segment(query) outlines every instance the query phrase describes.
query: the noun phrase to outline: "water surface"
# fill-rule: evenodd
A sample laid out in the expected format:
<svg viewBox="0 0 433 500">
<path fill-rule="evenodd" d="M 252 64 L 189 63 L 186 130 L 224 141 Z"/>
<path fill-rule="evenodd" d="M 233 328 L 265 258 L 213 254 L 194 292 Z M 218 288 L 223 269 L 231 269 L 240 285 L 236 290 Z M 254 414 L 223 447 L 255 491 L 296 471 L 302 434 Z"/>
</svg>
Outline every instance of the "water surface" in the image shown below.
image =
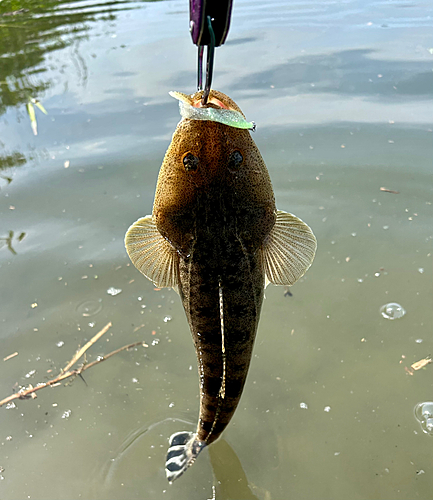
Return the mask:
<svg viewBox="0 0 433 500">
<path fill-rule="evenodd" d="M 192 469 L 173 485 L 167 484 L 163 468 L 169 434 L 195 426 L 198 410 L 198 382 L 194 349 L 179 298 L 172 290 L 157 290 L 130 265 L 123 247 L 124 232 L 134 220 L 151 212 L 157 173 L 179 116 L 178 103 L 167 95 L 170 90 L 194 92 L 196 50 L 188 37 L 188 2 L 176 0 L 157 2 L 47 2 L 10 16 L 15 4 L 2 1 L 0 15 L 0 279 L 1 396 L 8 396 L 17 385 L 37 384 L 60 370 L 81 346 L 110 320 L 114 326 L 88 353 L 88 362 L 128 343 L 144 340 L 149 347 L 122 353 L 93 368 L 67 386 L 39 391 L 38 398 L 1 408 L 1 496 L 10 499 L 174 499 L 178 500 L 303 499 L 429 499 L 433 488 L 432 441 L 413 414 L 416 404 L 432 400 L 432 365 L 410 374 L 409 365 L 433 352 L 432 321 L 433 164 L 432 119 L 433 67 L 430 2 L 391 1 L 236 1 L 228 42 L 216 51 L 214 87 L 230 95 L 258 126 L 254 137 L 266 161 L 274 185 L 278 208 L 298 215 L 314 229 L 319 245 L 314 265 L 288 296 L 280 286 L 267 288 L 252 366 L 241 403 L 222 441 L 203 453 Z M 39 135 L 33 135 L 26 106 L 30 99 L 40 99 L 48 115 L 35 108 Z M 395 301 L 407 311 L 405 316 L 392 322 L 381 315 L 380 307 Z M 106 293 L 111 287 L 122 291 L 116 295 Z M 6 362 L 3 358 L 15 352 L 20 353 Z"/>
</svg>

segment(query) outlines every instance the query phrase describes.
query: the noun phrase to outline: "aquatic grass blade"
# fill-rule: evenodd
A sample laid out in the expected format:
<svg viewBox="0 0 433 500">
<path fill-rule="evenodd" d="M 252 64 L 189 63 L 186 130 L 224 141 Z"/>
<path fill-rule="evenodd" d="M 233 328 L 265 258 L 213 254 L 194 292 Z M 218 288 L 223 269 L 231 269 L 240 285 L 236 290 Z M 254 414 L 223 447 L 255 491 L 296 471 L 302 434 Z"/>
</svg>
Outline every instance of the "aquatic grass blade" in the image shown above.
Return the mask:
<svg viewBox="0 0 433 500">
<path fill-rule="evenodd" d="M 46 115 L 48 114 L 41 102 L 36 100 L 33 100 L 34 104 Z"/>
<path fill-rule="evenodd" d="M 30 102 L 28 102 L 27 105 L 27 109 L 29 116 L 31 124 L 32 130 L 35 136 L 37 135 L 37 123 L 35 114 L 35 110 L 33 104 Z"/>
</svg>

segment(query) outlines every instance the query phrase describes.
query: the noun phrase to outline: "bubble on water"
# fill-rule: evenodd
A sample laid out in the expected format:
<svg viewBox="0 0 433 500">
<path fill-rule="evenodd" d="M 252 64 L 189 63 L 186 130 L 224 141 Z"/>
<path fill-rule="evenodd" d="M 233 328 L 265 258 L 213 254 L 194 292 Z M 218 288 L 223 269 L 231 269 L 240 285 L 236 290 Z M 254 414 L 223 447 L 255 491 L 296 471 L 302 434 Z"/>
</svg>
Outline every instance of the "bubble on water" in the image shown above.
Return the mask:
<svg viewBox="0 0 433 500">
<path fill-rule="evenodd" d="M 95 326 L 95 322 L 89 322 L 88 325 L 89 327 L 93 328 Z"/>
<path fill-rule="evenodd" d="M 63 341 L 58 341 L 56 344 L 56 346 L 60 348 L 64 346 L 65 342 Z"/>
<path fill-rule="evenodd" d="M 158 345 L 159 343 L 159 339 L 154 339 L 151 344 L 153 346 Z"/>
<path fill-rule="evenodd" d="M 28 378 L 33 377 L 35 375 L 36 371 L 37 370 L 32 370 L 26 374 L 25 377 Z"/>
<path fill-rule="evenodd" d="M 433 436 L 433 402 L 423 402 L 417 404 L 414 409 L 414 413 L 416 418 L 420 423 L 422 431 L 432 436 Z"/>
<path fill-rule="evenodd" d="M 175 406 L 175 404 L 176 403 L 173 402 L 169 403 L 168 407 L 169 406 L 171 408 Z"/>
<path fill-rule="evenodd" d="M 102 299 L 97 300 L 95 299 L 89 299 L 81 302 L 77 305 L 76 310 L 78 313 L 84 317 L 88 317 L 93 316 L 99 313 L 102 309 Z"/>
<path fill-rule="evenodd" d="M 172 317 L 169 315 L 168 315 L 164 317 L 163 320 L 165 323 L 166 323 L 172 320 Z"/>
<path fill-rule="evenodd" d="M 10 410 L 8 409 L 13 409 L 17 408 L 16 404 L 14 402 L 10 402 L 6 404 L 5 409 Z"/>
<path fill-rule="evenodd" d="M 62 414 L 62 418 L 65 419 L 69 418 L 72 412 L 72 410 L 67 410 Z"/>
<path fill-rule="evenodd" d="M 132 382 L 135 383 L 139 383 L 139 380 L 136 378 L 132 378 Z"/>
<path fill-rule="evenodd" d="M 301 402 L 300 404 L 300 408 L 303 409 L 308 409 L 308 406 L 305 402 Z"/>
<path fill-rule="evenodd" d="M 424 268 L 418 268 L 418 272 L 422 274 L 423 272 L 424 274 Z"/>
<path fill-rule="evenodd" d="M 330 406 L 326 406 L 324 409 L 325 412 L 330 412 L 331 411 L 331 407 Z"/>
<path fill-rule="evenodd" d="M 420 344 L 421 343 L 423 342 L 423 339 L 419 338 L 420 339 L 416 339 L 415 342 Z"/>
<path fill-rule="evenodd" d="M 122 291 L 122 289 L 113 287 L 111 287 L 107 289 L 106 293 L 112 296 L 115 296 L 121 293 Z"/>
<path fill-rule="evenodd" d="M 402 318 L 406 313 L 406 311 L 400 304 L 396 303 L 389 303 L 384 305 L 380 308 L 380 312 L 384 318 L 392 320 Z"/>
</svg>

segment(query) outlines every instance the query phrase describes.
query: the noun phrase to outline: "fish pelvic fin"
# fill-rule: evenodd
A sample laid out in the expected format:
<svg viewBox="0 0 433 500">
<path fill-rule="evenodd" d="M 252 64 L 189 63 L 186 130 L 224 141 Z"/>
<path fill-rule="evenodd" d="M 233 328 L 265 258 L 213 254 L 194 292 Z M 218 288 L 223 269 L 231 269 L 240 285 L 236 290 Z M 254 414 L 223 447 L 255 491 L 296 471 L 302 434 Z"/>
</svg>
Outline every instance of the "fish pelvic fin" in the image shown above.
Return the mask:
<svg viewBox="0 0 433 500">
<path fill-rule="evenodd" d="M 135 267 L 158 287 L 172 287 L 176 289 L 179 283 L 179 258 L 177 253 L 173 246 L 160 234 L 152 217 L 149 215 L 136 221 L 128 230 L 125 237 L 125 247 L 130 258 Z"/>
<path fill-rule="evenodd" d="M 167 479 L 171 483 L 182 475 L 194 462 L 199 454 L 206 445 L 206 443 L 197 439 L 197 435 L 193 432 L 181 431 L 172 435 L 169 440 L 169 447 L 166 460 L 165 469 Z"/>
<path fill-rule="evenodd" d="M 265 272 L 265 285 L 272 283 L 278 285 L 292 285 L 305 274 L 313 262 L 317 245 L 317 241 L 310 227 L 297 217 L 289 213 L 281 211 L 277 211 L 275 224 L 267 238 L 262 249 Z"/>
</svg>

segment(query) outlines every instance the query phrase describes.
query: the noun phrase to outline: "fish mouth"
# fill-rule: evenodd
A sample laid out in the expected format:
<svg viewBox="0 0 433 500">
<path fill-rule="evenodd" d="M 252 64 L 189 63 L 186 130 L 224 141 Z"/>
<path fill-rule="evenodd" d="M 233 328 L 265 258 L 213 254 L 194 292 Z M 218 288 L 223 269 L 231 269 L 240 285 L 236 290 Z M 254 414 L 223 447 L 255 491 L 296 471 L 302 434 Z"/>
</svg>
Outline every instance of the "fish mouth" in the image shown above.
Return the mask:
<svg viewBox="0 0 433 500">
<path fill-rule="evenodd" d="M 217 98 L 213 96 L 212 97 L 210 96 L 207 101 L 207 102 L 204 106 L 202 103 L 202 97 L 192 99 L 191 105 L 196 108 L 209 107 L 214 107 L 218 109 L 225 109 L 229 110 L 230 109 L 234 110 L 233 109 L 224 104 L 222 101 Z"/>
</svg>

